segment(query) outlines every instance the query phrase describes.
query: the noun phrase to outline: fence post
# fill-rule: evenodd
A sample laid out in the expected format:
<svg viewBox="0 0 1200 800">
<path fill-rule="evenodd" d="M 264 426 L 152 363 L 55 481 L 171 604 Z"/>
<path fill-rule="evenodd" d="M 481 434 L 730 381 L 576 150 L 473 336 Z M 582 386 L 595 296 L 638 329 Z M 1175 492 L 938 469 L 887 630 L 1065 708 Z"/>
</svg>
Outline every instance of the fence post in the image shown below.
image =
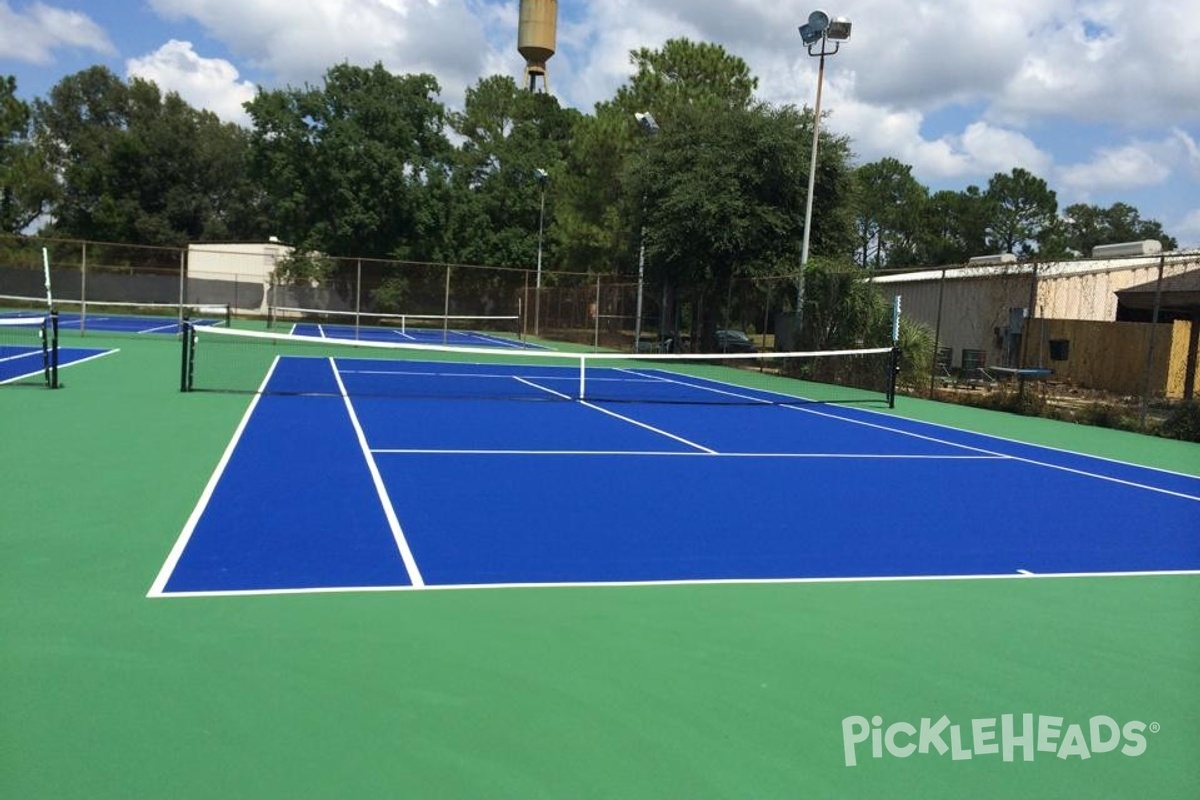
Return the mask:
<svg viewBox="0 0 1200 800">
<path fill-rule="evenodd" d="M 1161 308 L 1161 296 L 1165 265 L 1165 255 L 1160 255 L 1149 338 L 1146 363 L 1144 369 L 1143 389 L 1140 401 L 1139 416 L 1139 426 L 1144 428 L 1146 419 L 1153 367 L 1153 360 L 1157 327 Z"/>
<path fill-rule="evenodd" d="M 940 345 L 940 334 L 942 319 L 943 298 L 946 278 L 946 268 L 942 267 L 939 284 L 935 328 L 935 336 L 930 375 L 929 394 L 930 398 L 934 398 L 938 364 L 938 352 Z"/>
</svg>

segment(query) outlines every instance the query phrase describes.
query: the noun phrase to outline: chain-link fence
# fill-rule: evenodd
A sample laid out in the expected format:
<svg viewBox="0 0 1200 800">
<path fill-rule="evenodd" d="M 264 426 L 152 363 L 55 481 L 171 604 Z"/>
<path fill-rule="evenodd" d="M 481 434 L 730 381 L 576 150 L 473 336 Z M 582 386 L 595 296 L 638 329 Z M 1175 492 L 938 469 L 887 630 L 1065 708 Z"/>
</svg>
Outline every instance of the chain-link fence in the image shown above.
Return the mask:
<svg viewBox="0 0 1200 800">
<path fill-rule="evenodd" d="M 1040 402 L 1090 413 L 1095 403 L 1115 407 L 1144 423 L 1148 416 L 1169 414 L 1173 405 L 1194 399 L 1200 388 L 1197 375 L 1197 334 L 1200 330 L 1200 252 L 1118 259 L 986 264 L 878 276 L 873 280 L 888 292 L 902 295 L 905 315 L 932 330 L 936 351 L 927 391 L 932 396 L 955 399 L 972 392 L 1012 394 L 1023 403 Z"/>
</svg>

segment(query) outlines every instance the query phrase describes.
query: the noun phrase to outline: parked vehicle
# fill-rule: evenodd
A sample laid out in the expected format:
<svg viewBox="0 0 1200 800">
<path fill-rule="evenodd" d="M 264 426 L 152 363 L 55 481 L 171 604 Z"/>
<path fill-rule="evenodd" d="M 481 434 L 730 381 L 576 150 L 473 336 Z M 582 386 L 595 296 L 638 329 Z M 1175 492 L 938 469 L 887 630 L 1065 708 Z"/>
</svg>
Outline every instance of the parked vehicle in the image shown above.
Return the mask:
<svg viewBox="0 0 1200 800">
<path fill-rule="evenodd" d="M 741 331 L 729 329 L 716 330 L 717 347 L 720 353 L 749 353 L 758 352 L 758 349 L 747 335 Z"/>
</svg>

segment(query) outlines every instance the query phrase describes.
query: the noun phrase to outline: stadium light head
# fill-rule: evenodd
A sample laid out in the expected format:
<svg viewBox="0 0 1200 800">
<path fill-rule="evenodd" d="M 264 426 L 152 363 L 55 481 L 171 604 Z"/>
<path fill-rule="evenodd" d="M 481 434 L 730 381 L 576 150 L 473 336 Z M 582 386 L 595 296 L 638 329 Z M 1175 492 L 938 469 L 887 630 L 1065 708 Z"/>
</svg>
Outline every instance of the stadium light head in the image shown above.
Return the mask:
<svg viewBox="0 0 1200 800">
<path fill-rule="evenodd" d="M 538 168 L 533 171 L 536 179 L 540 185 L 544 186 L 548 180 L 549 176 L 546 170 Z"/>
<path fill-rule="evenodd" d="M 635 117 L 639 125 L 646 133 L 653 134 L 658 133 L 659 127 L 651 113 L 647 112 L 636 112 Z"/>
<path fill-rule="evenodd" d="M 822 33 L 816 31 L 808 24 L 804 24 L 799 27 L 800 34 L 805 45 L 810 45 L 814 44 L 822 39 Z"/>
<path fill-rule="evenodd" d="M 850 20 L 844 17 L 838 17 L 831 21 L 828 27 L 826 34 L 830 40 L 843 41 L 850 39 L 851 29 L 852 26 Z"/>
<path fill-rule="evenodd" d="M 818 34 L 824 34 L 830 23 L 830 18 L 828 14 L 822 10 L 818 9 L 810 13 L 807 25 Z"/>
</svg>

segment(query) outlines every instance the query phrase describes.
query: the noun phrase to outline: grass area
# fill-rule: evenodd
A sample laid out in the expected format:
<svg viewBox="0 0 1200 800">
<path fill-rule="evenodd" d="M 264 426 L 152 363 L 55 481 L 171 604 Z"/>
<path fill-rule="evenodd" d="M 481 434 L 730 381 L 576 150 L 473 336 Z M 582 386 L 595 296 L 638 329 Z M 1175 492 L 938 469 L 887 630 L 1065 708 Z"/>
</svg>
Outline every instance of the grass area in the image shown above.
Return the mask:
<svg viewBox="0 0 1200 800">
<path fill-rule="evenodd" d="M 5 445 L 7 501 L 0 505 L 0 791 L 11 798 L 594 798 L 733 797 L 974 798 L 1189 796 L 1200 782 L 1200 695 L 1193 686 L 1200 657 L 1200 577 L 1070 579 L 443 591 L 148 600 L 144 597 L 250 400 L 244 395 L 179 393 L 179 350 L 173 341 L 89 336 L 80 343 L 121 348 L 117 355 L 62 371 L 63 391 L 0 390 L 0 440 Z M 958 761 L 932 754 L 872 759 L 869 744 L 858 745 L 858 766 L 846 767 L 842 720 L 857 715 L 914 723 L 946 715 L 955 725 L 1025 713 L 1063 717 L 1062 730 L 1099 716 L 1158 725 L 1140 756 L 1100 751 L 1085 759 L 1039 752 L 1031 763 L 988 754 Z M 1200 445 L 901 397 L 894 414 L 1200 475 Z M 980 532 L 1003 536 L 1003 518 L 981 513 Z M 774 513 L 790 513 L 798 499 L 782 497 Z"/>
</svg>

